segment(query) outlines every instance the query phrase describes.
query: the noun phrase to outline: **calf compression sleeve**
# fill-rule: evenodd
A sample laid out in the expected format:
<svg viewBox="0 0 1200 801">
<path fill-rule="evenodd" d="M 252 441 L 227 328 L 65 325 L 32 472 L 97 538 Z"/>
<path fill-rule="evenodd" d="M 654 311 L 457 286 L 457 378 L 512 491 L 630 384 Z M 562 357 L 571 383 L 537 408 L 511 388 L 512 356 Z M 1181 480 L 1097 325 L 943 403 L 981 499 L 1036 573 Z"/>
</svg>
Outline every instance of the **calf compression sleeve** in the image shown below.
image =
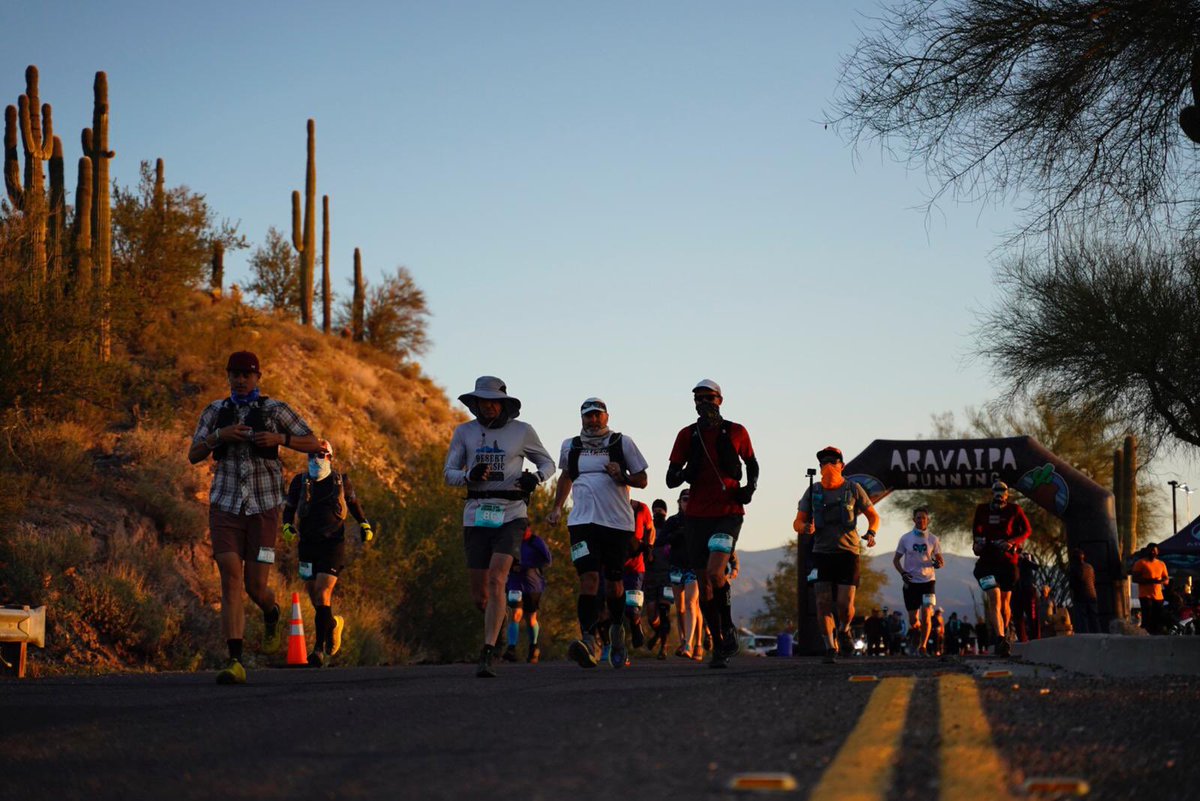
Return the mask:
<svg viewBox="0 0 1200 801">
<path fill-rule="evenodd" d="M 620 625 L 623 621 L 625 610 L 625 603 L 623 595 L 616 596 L 616 598 L 610 597 L 606 599 L 610 618 L 610 624 L 615 625 Z"/>
<path fill-rule="evenodd" d="M 528 628 L 530 637 L 530 644 L 536 645 L 538 642 L 540 631 L 540 624 L 536 623 L 528 624 Z"/>
<path fill-rule="evenodd" d="M 714 590 L 714 602 L 717 606 L 719 611 L 723 627 L 723 629 L 733 628 L 731 601 L 731 586 L 727 583 L 721 587 Z"/>
<path fill-rule="evenodd" d="M 507 641 L 507 645 L 514 648 L 517 644 L 519 639 L 519 625 L 516 621 L 508 623 Z"/>
</svg>

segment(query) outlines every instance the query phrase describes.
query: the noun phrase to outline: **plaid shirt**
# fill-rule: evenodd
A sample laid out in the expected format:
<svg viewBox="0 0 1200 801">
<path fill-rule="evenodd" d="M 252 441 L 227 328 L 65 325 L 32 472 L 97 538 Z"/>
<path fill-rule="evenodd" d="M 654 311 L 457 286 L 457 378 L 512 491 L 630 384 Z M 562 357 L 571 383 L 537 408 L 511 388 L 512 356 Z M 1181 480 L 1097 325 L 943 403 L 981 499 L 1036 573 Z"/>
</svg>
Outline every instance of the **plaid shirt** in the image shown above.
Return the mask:
<svg viewBox="0 0 1200 801">
<path fill-rule="evenodd" d="M 228 513 L 251 515 L 272 510 L 283 505 L 285 500 L 281 461 L 274 459 L 263 459 L 254 455 L 252 442 L 228 443 L 224 458 L 214 462 L 214 473 L 210 493 L 210 505 Z M 312 431 L 305 421 L 284 402 L 265 397 L 262 403 L 262 413 L 265 420 L 265 430 L 277 433 L 289 433 L 294 437 L 310 435 Z M 218 414 L 226 399 L 212 402 L 203 412 L 193 438 L 193 443 L 200 442 L 217 430 Z M 239 422 L 244 422 L 252 407 L 245 405 L 237 408 Z"/>
</svg>

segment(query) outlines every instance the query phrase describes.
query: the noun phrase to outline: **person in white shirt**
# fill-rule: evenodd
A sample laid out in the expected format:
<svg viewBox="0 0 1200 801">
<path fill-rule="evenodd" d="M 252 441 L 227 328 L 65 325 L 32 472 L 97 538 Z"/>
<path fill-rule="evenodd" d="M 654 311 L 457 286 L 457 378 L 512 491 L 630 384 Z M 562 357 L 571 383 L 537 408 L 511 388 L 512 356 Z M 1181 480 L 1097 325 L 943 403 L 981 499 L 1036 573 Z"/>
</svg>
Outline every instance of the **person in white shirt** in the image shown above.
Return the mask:
<svg viewBox="0 0 1200 801">
<path fill-rule="evenodd" d="M 466 486 L 468 490 L 463 519 L 464 543 L 472 597 L 484 616 L 484 643 L 476 675 L 481 678 L 496 677 L 492 665 L 495 644 L 503 625 L 506 612 L 505 584 L 512 564 L 519 556 L 522 539 L 528 524 L 527 500 L 532 492 L 556 471 L 553 460 L 530 425 L 515 420 L 520 411 L 520 401 L 508 395 L 505 382 L 493 376 L 478 377 L 474 391 L 458 397 L 477 419 L 459 425 L 454 431 L 443 472 L 445 481 L 450 486 Z M 532 461 L 537 473 L 523 470 L 525 459 Z"/>
<path fill-rule="evenodd" d="M 593 668 L 598 664 L 595 630 L 606 602 L 609 610 L 611 643 L 610 662 L 614 668 L 624 667 L 626 654 L 623 624 L 625 603 L 623 580 L 624 563 L 635 546 L 635 517 L 630 502 L 629 487 L 645 488 L 647 484 L 647 462 L 631 438 L 609 429 L 609 417 L 606 402 L 592 396 L 581 405 L 582 432 L 580 436 L 563 440 L 558 467 L 564 471 L 558 482 L 555 504 L 546 519 L 550 526 L 558 525 L 568 495 L 573 503 L 568 519 L 572 559 L 580 579 L 580 592 L 577 608 L 582 638 L 569 644 L 568 655 L 582 667 Z M 600 571 L 604 573 L 607 599 L 599 597 Z"/>
<path fill-rule="evenodd" d="M 926 508 L 917 508 L 913 514 L 914 528 L 901 537 L 894 555 L 893 564 L 903 580 L 903 597 L 909 620 L 910 640 L 918 655 L 925 656 L 930 635 L 932 613 L 936 605 L 935 584 L 935 570 L 944 566 L 944 561 L 938 537 L 929 532 L 930 514 Z"/>
</svg>

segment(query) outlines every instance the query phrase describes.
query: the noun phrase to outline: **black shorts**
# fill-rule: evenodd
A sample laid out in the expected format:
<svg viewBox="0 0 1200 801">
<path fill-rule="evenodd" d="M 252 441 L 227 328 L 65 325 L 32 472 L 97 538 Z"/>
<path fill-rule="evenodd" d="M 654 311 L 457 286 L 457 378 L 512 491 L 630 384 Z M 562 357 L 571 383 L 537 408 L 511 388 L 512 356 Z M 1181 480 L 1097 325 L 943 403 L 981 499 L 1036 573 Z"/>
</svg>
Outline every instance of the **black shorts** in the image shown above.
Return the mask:
<svg viewBox="0 0 1200 801">
<path fill-rule="evenodd" d="M 984 580 L 989 576 L 994 577 L 997 587 L 1003 592 L 1011 592 L 1018 582 L 1019 570 L 1017 565 L 999 555 L 994 556 L 986 554 L 977 561 L 973 573 L 974 577 L 980 582 L 980 586 L 986 590 L 983 586 Z"/>
<path fill-rule="evenodd" d="M 812 563 L 817 571 L 817 582 L 823 582 L 843 586 L 858 586 L 860 582 L 860 562 L 859 555 L 845 550 L 840 550 L 836 553 L 828 553 L 812 552 Z"/>
<path fill-rule="evenodd" d="M 593 572 L 601 572 L 607 581 L 619 582 L 623 579 L 625 561 L 628 557 L 633 532 L 616 529 L 592 523 L 568 526 L 570 537 L 572 559 L 578 574 Z"/>
<path fill-rule="evenodd" d="M 924 604 L 924 595 L 934 595 L 936 581 L 921 583 L 905 583 L 902 590 L 906 611 L 918 611 Z"/>
<path fill-rule="evenodd" d="M 298 548 L 299 570 L 299 577 L 305 581 L 315 579 L 320 573 L 336 577 L 345 565 L 345 540 L 323 539 L 308 541 L 301 538 Z"/>
<path fill-rule="evenodd" d="M 686 518 L 684 532 L 687 544 L 688 560 L 691 568 L 698 576 L 706 572 L 710 553 L 712 549 L 710 541 L 717 535 L 728 535 L 732 540 L 731 551 L 736 548 L 736 544 L 744 518 L 740 515 L 728 515 L 722 517 L 706 518 L 690 517 Z"/>
<path fill-rule="evenodd" d="M 520 590 L 521 594 L 519 600 L 514 600 L 513 590 L 506 590 L 507 604 L 510 609 L 515 609 L 519 605 L 525 614 L 534 614 L 539 611 L 542 592 L 532 593 Z"/>
<path fill-rule="evenodd" d="M 489 569 L 492 554 L 508 555 L 515 560 L 519 559 L 520 547 L 528 522 L 528 518 L 519 518 L 507 522 L 497 528 L 477 526 L 464 526 L 463 533 L 467 569 Z"/>
</svg>

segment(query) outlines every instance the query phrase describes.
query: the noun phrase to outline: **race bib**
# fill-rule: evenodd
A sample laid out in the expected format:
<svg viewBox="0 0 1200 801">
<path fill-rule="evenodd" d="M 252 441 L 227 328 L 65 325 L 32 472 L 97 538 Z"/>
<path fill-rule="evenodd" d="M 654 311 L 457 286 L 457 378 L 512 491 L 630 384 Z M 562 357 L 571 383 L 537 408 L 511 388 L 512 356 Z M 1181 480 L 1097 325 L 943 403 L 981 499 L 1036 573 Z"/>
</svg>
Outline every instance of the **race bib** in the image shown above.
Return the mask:
<svg viewBox="0 0 1200 801">
<path fill-rule="evenodd" d="M 300 578 L 306 580 L 313 578 L 313 562 L 305 562 L 301 561 L 299 565 L 298 573 Z"/>
<path fill-rule="evenodd" d="M 733 537 L 727 534 L 719 533 L 711 536 L 708 542 L 708 548 L 710 552 L 726 553 L 727 554 L 732 553 L 734 546 L 734 542 Z"/>
<path fill-rule="evenodd" d="M 273 547 L 260 547 L 257 558 L 257 562 L 265 564 L 275 564 L 275 552 Z"/>
<path fill-rule="evenodd" d="M 522 590 L 509 590 L 507 593 L 507 599 L 510 604 L 517 604 L 521 602 L 523 595 Z"/>
<path fill-rule="evenodd" d="M 818 577 L 818 570 L 815 568 L 813 568 L 808 575 L 807 580 L 813 582 L 817 581 Z"/>
<path fill-rule="evenodd" d="M 504 507 L 497 504 L 481 504 L 477 509 L 475 515 L 475 526 L 489 528 L 500 528 L 504 523 Z"/>
<path fill-rule="evenodd" d="M 927 607 L 932 607 L 936 605 L 936 595 L 933 593 L 927 593 L 922 595 L 922 606 Z"/>
<path fill-rule="evenodd" d="M 996 578 L 992 575 L 980 577 L 979 582 L 980 587 L 984 590 L 989 590 L 997 587 L 997 583 Z"/>
<path fill-rule="evenodd" d="M 642 607 L 644 602 L 644 593 L 640 590 L 629 590 L 625 592 L 625 600 L 626 606 L 638 608 Z"/>
<path fill-rule="evenodd" d="M 673 588 L 669 586 L 662 588 L 662 600 L 666 601 L 670 601 L 674 600 L 674 595 Z"/>
<path fill-rule="evenodd" d="M 572 562 L 577 561 L 591 554 L 590 553 L 585 540 L 571 545 L 571 552 Z"/>
<path fill-rule="evenodd" d="M 672 584 L 683 584 L 683 571 L 680 569 L 672 569 L 670 572 L 670 580 Z"/>
</svg>

